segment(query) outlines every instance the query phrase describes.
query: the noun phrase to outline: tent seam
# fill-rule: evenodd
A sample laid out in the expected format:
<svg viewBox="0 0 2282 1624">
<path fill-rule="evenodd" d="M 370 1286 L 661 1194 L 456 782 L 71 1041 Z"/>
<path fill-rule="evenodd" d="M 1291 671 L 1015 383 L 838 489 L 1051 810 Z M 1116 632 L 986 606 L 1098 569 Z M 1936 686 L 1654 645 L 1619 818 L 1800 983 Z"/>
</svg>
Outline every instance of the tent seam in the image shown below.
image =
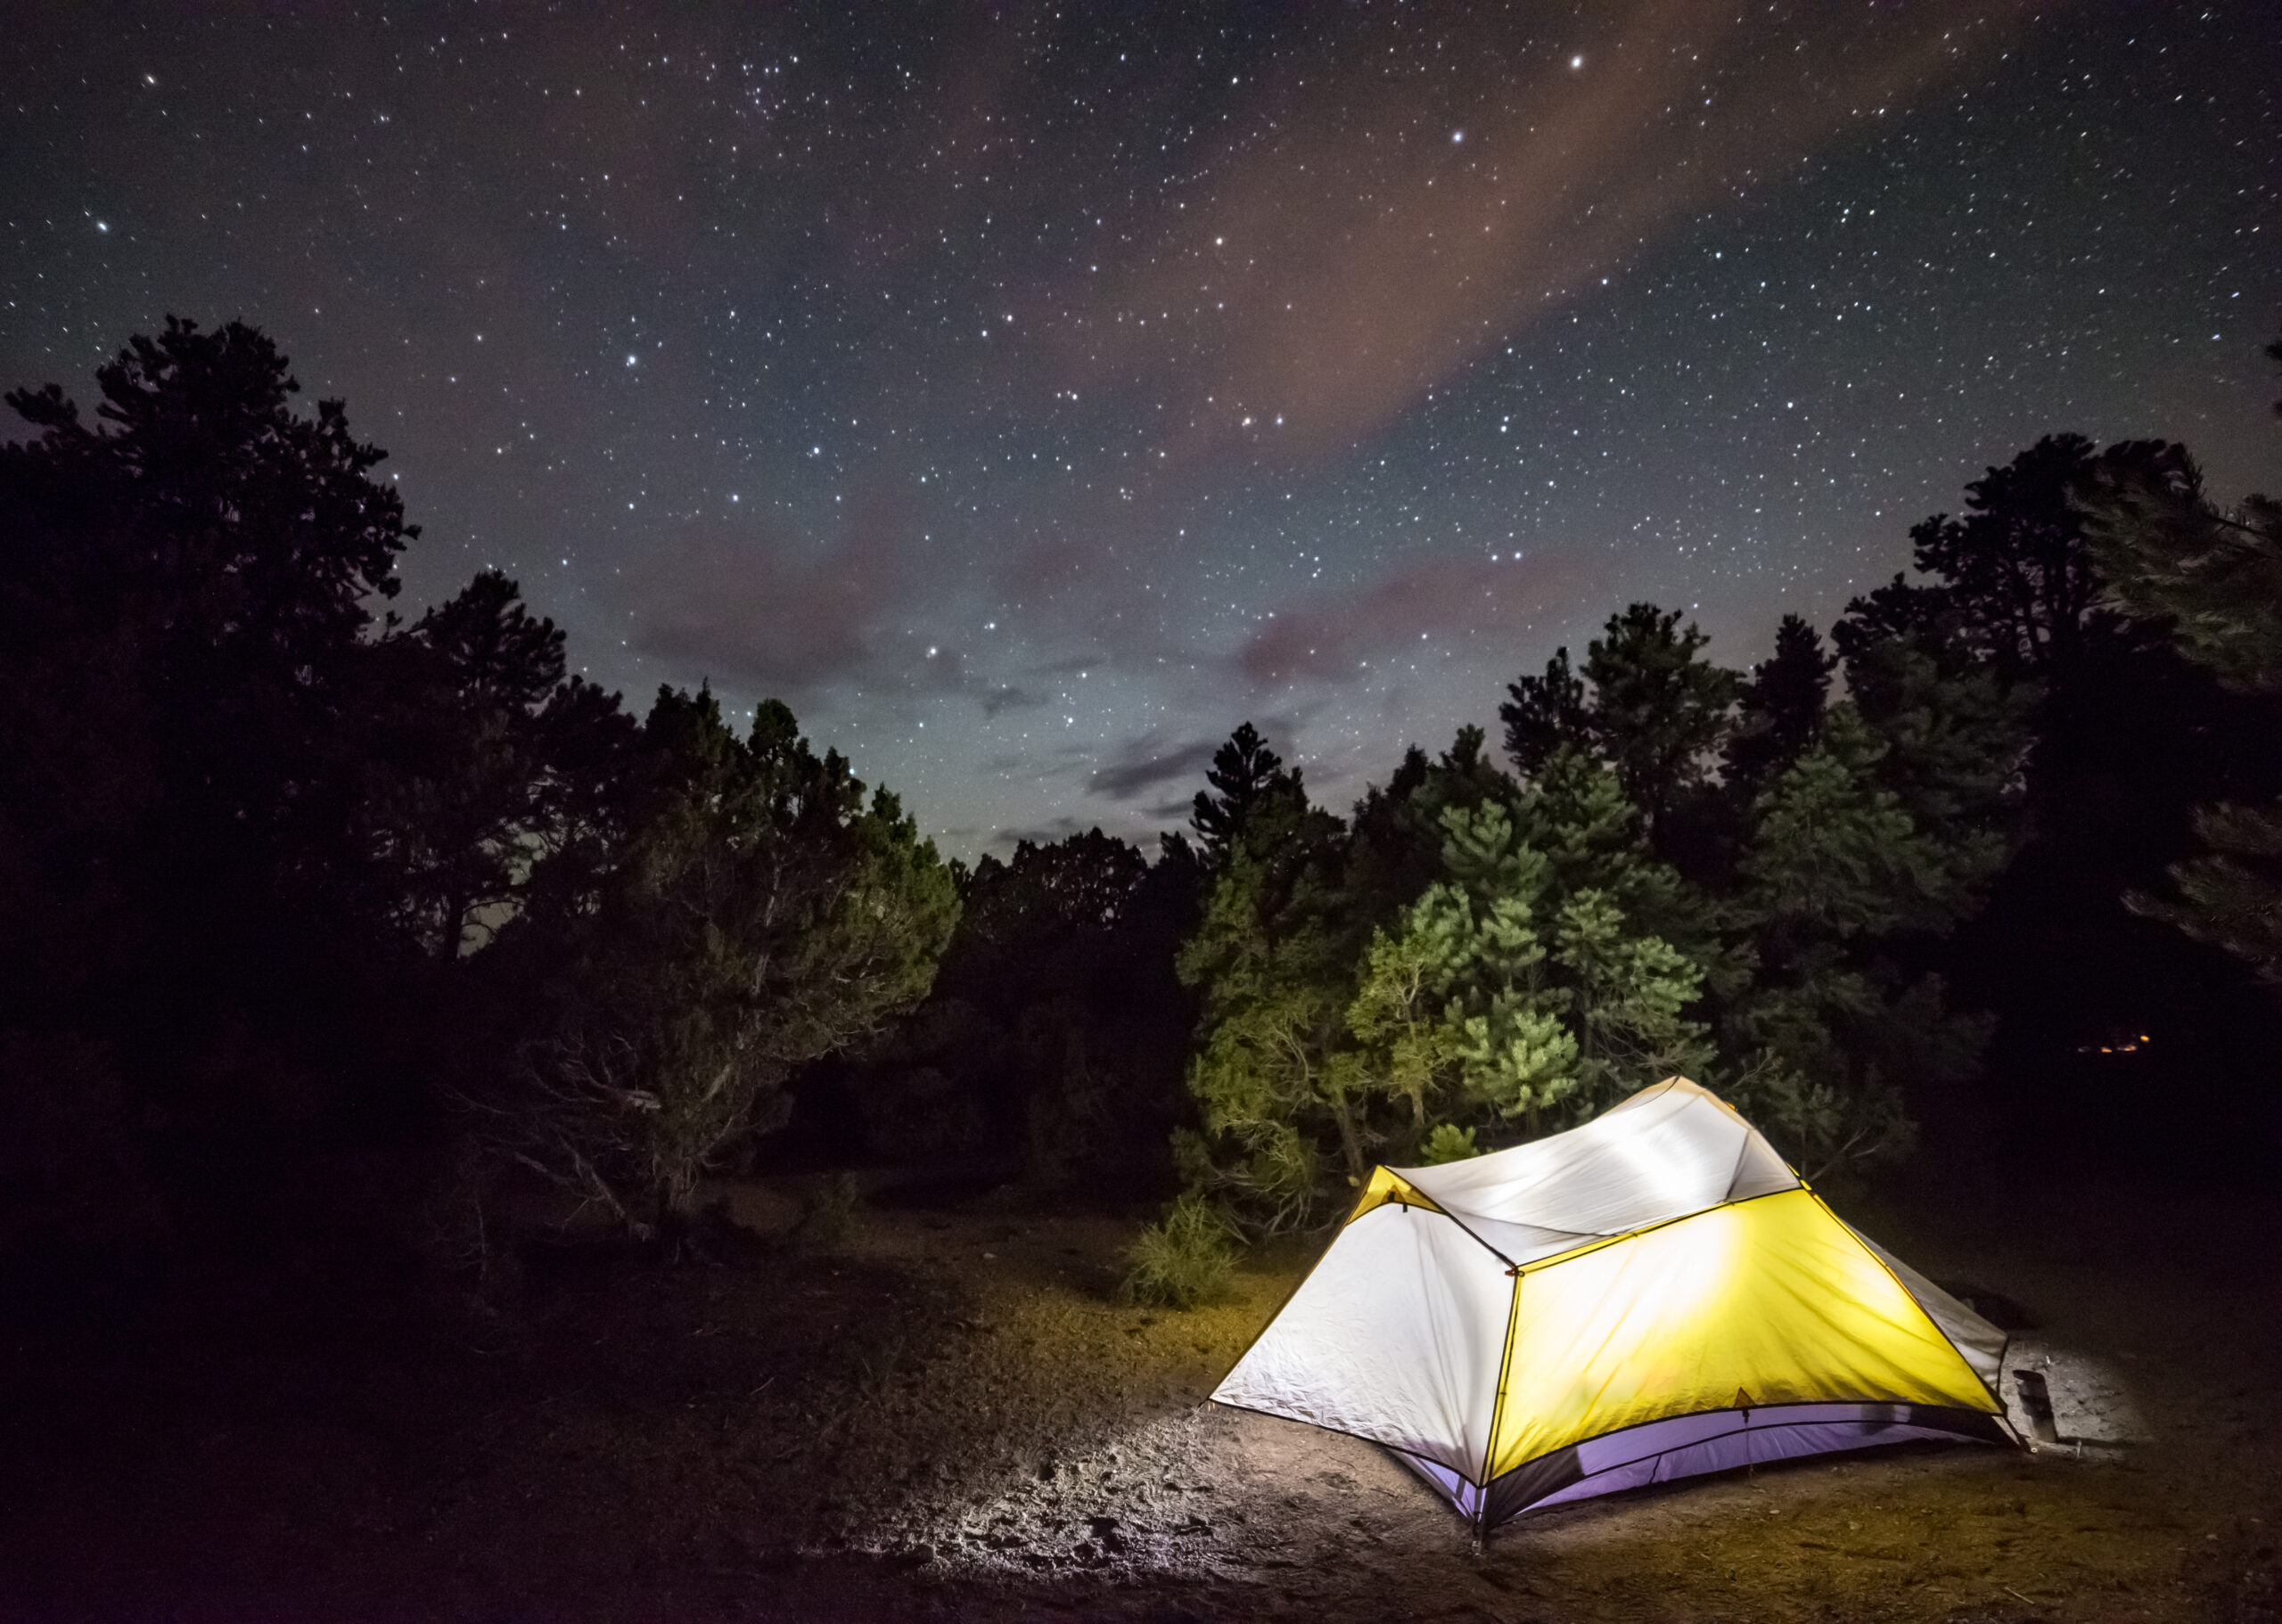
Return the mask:
<svg viewBox="0 0 2282 1624">
<path fill-rule="evenodd" d="M 1887 1398 L 1867 1398 L 1800 1401 L 1777 1406 L 1754 1406 L 1751 1411 L 1734 1405 L 1691 1411 L 1640 1422 L 1543 1451 L 1501 1472 L 1491 1481 L 1500 1480 L 1586 1442 L 1597 1442 L 1621 1437 L 1624 1433 L 1675 1421 L 1723 1415 L 1773 1414 L 1786 1409 L 1814 1407 L 1828 1405 L 1883 1405 L 1916 1412 L 1924 1412 L 1937 1415 L 1943 1413 L 1976 1417 L 1995 1423 L 2009 1431 L 2010 1428 L 2003 1417 L 1964 1407 L 1929 1405 L 1912 1400 Z M 1746 1421 L 1740 1431 L 1779 1431 L 1802 1423 L 1797 1422 L 1753 1423 Z M 1687 1446 L 1682 1445 L 1650 1452 L 1618 1464 L 1627 1465 L 1671 1454 Z M 1950 1431 L 1958 1438 L 1970 1438 L 1970 1433 L 1948 1428 L 1930 1427 L 1925 1430 Z M 1921 1424 L 1911 1421 L 1899 1424 Z M 1514 1515 L 1530 1508 L 1523 1506 Z M 1486 1492 L 1490 1484 L 1482 1485 Z"/>
<path fill-rule="evenodd" d="M 1790 1188 L 1768 1192 L 1735 1201 L 1724 1201 L 1631 1230 L 1602 1236 L 1588 1243 L 1527 1264 L 1514 1266 L 1524 1273 L 1537 1272 L 1644 1235 L 1718 1211 L 1753 1203 L 1806 1188 L 1803 1181 Z"/>
<path fill-rule="evenodd" d="M 1774 1414 L 1782 1410 L 1839 1405 L 1885 1405 L 1910 1410 L 1937 1413 L 1945 1412 L 2002 1422 L 2004 1418 L 1959 1405 L 1931 1405 L 1906 1398 L 1873 1397 L 1794 1400 L 1777 1405 L 1755 1405 L 1749 1407 L 1729 1405 L 1654 1417 L 1548 1448 L 1496 1474 L 1499 1480 L 1566 1450 L 1618 1437 L 1642 1428 L 1702 1416 L 1726 1415 Z M 1776 1430 L 1800 1423 L 1746 1423 L 1744 1431 Z M 1671 1453 L 1669 1448 L 1654 1454 Z"/>
<path fill-rule="evenodd" d="M 1384 1164 L 1376 1164 L 1375 1169 L 1383 1169 L 1421 1199 L 1416 1202 L 1407 1202 L 1398 1198 L 1383 1201 L 1368 1211 L 1347 1219 L 1340 1226 L 1342 1231 L 1374 1213 L 1391 1205 L 1425 1210 L 1449 1219 L 1465 1234 L 1510 1267 L 1519 1267 L 1513 1259 L 1471 1228 L 1461 1219 L 1404 1178 L 1398 1170 Z"/>
<path fill-rule="evenodd" d="M 1722 1200 L 1722 1205 L 1735 1201 L 1735 1191 L 1756 1131 L 1748 1122 L 1743 1124 L 1744 1131 L 1734 1166 L 1731 1169 L 1730 1179 Z M 1795 1179 L 1798 1173 L 1786 1163 L 1783 1163 Z"/>
<path fill-rule="evenodd" d="M 1486 1527 L 1489 1489 L 1496 1452 L 1498 1433 L 1506 1397 L 1511 1362 L 1518 1325 L 1519 1298 L 1523 1277 L 1516 1266 L 1511 1272 L 1513 1285 L 1498 1378 L 1485 1442 L 1485 1449 L 1478 1487 L 1482 1497 L 1477 1514 L 1477 1525 Z"/>
</svg>

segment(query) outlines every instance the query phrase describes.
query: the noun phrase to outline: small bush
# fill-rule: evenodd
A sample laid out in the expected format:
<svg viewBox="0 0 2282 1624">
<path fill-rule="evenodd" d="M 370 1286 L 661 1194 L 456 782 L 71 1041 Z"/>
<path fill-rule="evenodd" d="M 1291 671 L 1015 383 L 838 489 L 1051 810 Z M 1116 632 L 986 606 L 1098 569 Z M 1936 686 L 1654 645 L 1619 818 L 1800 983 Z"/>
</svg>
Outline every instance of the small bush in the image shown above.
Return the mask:
<svg viewBox="0 0 2282 1624">
<path fill-rule="evenodd" d="M 1143 1230 L 1125 1255 L 1127 1267 L 1121 1288 L 1128 1300 L 1145 1305 L 1186 1310 L 1210 1300 L 1222 1290 L 1237 1260 L 1236 1236 L 1227 1222 L 1207 1199 L 1194 1193 L 1178 1197 L 1162 1221 Z"/>
<path fill-rule="evenodd" d="M 854 1235 L 859 1222 L 863 1197 L 861 1185 L 853 1174 L 841 1171 L 827 1177 L 809 1194 L 802 1214 L 791 1234 L 798 1244 L 814 1251 L 833 1251 L 843 1245 Z"/>
<path fill-rule="evenodd" d="M 1426 1138 L 1419 1152 L 1421 1165 L 1438 1165 L 1476 1157 L 1483 1153 L 1475 1138 L 1474 1129 L 1471 1127 L 1461 1128 L 1444 1123 L 1437 1125 Z"/>
</svg>

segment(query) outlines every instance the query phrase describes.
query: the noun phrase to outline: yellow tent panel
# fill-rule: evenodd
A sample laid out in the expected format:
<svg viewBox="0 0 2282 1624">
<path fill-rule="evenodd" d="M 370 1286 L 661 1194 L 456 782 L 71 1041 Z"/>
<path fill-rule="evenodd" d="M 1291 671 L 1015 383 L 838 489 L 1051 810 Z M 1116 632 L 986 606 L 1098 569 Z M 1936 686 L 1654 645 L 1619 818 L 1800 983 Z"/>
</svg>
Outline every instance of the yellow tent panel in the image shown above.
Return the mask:
<svg viewBox="0 0 2282 1624">
<path fill-rule="evenodd" d="M 1528 1269 L 1521 1275 L 1492 1447 L 1491 1477 L 1571 1444 L 1646 1423 L 1703 1412 L 1829 1401 L 1881 1400 L 1995 1412 L 2000 1407 L 1988 1388 L 1896 1277 L 1804 1187 L 1720 1208 Z"/>
</svg>

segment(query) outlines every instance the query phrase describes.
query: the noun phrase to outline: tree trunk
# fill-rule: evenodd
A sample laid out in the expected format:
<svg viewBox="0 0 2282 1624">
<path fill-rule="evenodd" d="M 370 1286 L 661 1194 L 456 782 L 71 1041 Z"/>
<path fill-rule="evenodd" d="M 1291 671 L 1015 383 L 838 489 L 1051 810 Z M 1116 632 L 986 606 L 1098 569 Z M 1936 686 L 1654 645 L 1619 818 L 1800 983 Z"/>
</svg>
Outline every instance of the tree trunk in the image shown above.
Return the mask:
<svg viewBox="0 0 2282 1624">
<path fill-rule="evenodd" d="M 1364 1158 L 1357 1129 L 1342 1088 L 1337 1083 L 1327 1079 L 1327 1096 L 1338 1128 L 1349 1173 L 1350 1185 L 1360 1185 L 1369 1171 Z"/>
</svg>

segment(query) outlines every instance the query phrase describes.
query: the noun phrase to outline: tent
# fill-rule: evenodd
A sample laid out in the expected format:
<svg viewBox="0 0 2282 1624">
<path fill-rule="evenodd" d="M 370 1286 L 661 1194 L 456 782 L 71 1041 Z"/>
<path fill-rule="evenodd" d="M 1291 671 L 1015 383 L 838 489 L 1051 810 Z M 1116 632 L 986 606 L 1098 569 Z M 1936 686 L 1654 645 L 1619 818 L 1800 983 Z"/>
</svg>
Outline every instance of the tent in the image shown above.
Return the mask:
<svg viewBox="0 0 2282 1624">
<path fill-rule="evenodd" d="M 1710 1091 L 1679 1077 L 1636 1094 L 1581 1128 L 1475 1159 L 1412 1169 L 1379 1169 L 1324 1256 L 1212 1395 L 1217 1401 L 1373 1439 L 1393 1452 L 1481 1528 L 1532 1509 L 1640 1485 L 1783 1458 L 1907 1440 L 1968 1439 L 2016 1444 L 1997 1391 L 2005 1333 L 1843 1222 L 1740 1115 Z"/>
</svg>

